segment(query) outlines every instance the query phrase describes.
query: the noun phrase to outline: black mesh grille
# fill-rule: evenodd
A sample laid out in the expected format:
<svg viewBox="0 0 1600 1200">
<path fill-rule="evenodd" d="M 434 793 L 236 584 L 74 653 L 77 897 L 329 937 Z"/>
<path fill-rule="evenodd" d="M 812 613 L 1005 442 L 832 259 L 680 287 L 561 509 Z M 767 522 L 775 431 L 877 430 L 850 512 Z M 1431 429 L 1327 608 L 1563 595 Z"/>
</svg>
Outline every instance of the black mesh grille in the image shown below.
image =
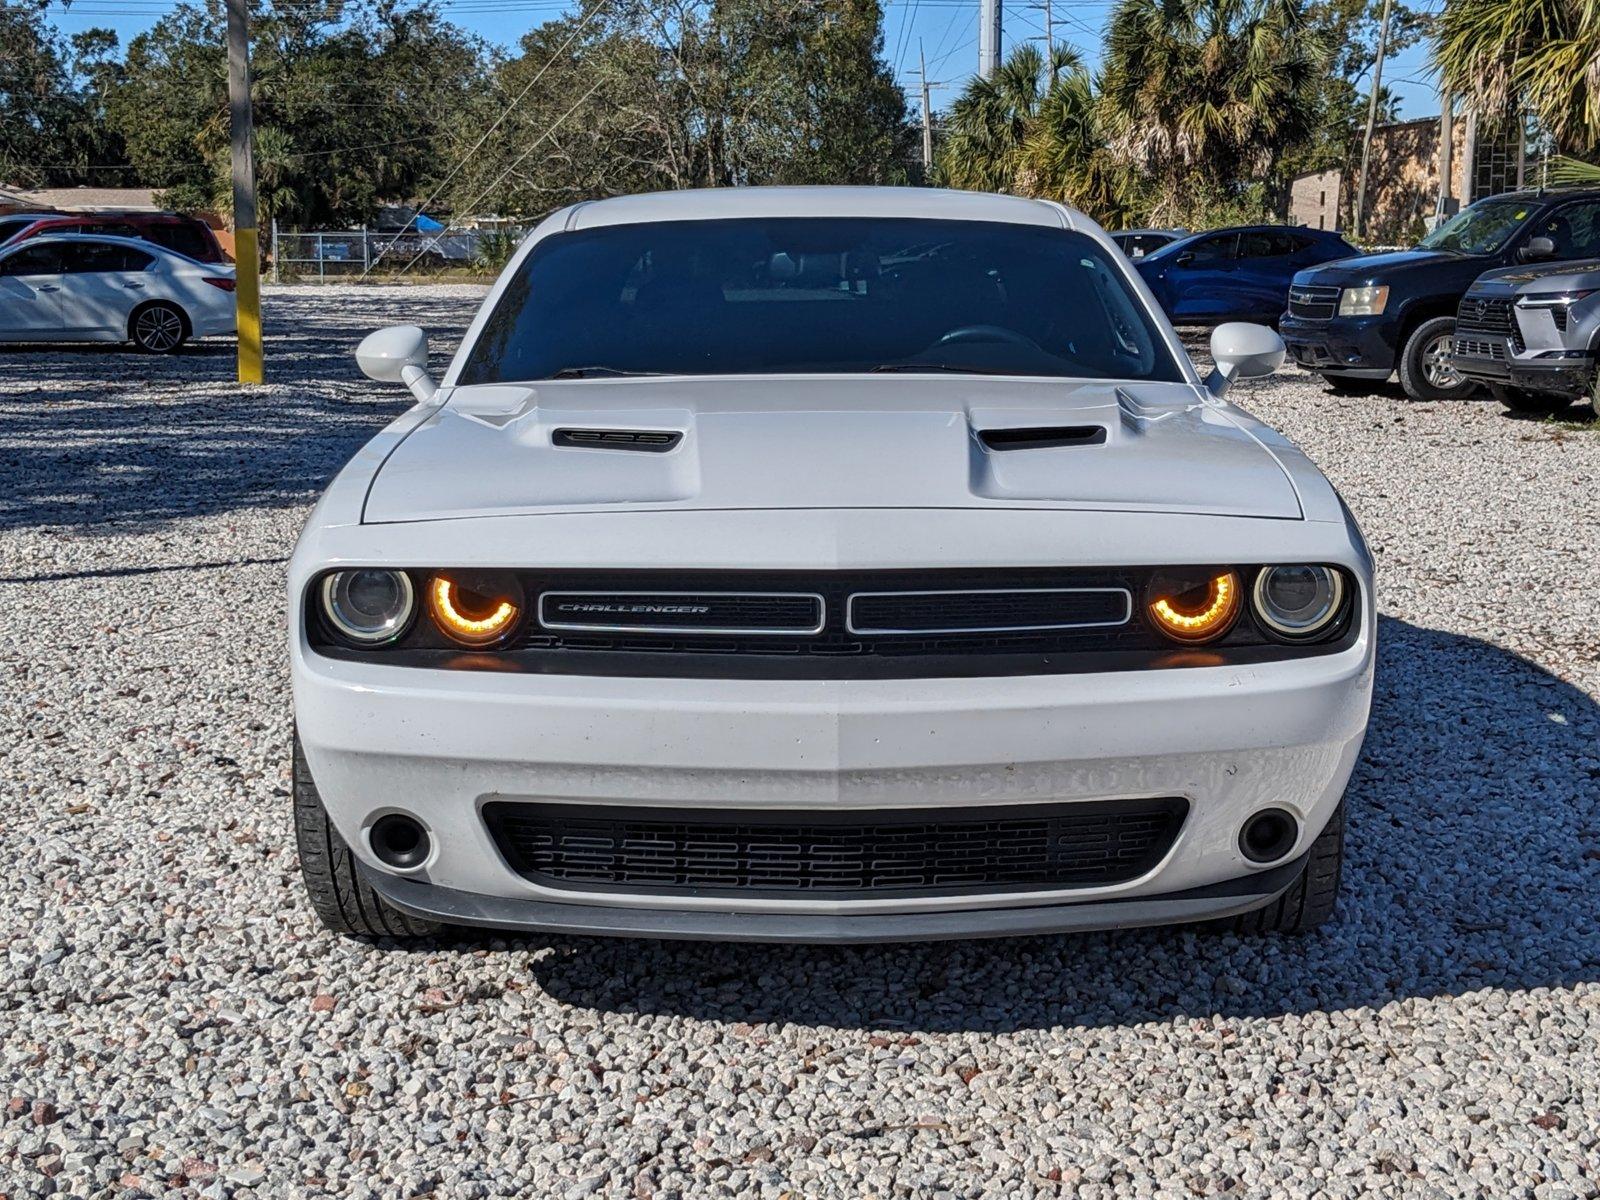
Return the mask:
<svg viewBox="0 0 1600 1200">
<path fill-rule="evenodd" d="M 1457 337 L 1454 341 L 1454 353 L 1460 356 L 1503 360 L 1505 356 L 1505 343 L 1498 341 L 1488 341 Z"/>
<path fill-rule="evenodd" d="M 633 807 L 499 802 L 484 807 L 485 818 L 498 847 L 514 871 L 535 882 L 559 889 L 648 893 L 844 897 L 1089 887 L 1132 880 L 1153 868 L 1170 848 L 1187 812 L 1186 800 L 1167 798 L 1041 806 L 851 812 L 739 810 L 684 811 Z"/>
<path fill-rule="evenodd" d="M 1121 624 L 1131 617 L 1131 596 L 1125 589 L 1074 591 L 1045 590 L 859 594 L 850 598 L 850 628 L 860 632 L 967 632 L 987 630 L 1007 631 Z"/>
</svg>

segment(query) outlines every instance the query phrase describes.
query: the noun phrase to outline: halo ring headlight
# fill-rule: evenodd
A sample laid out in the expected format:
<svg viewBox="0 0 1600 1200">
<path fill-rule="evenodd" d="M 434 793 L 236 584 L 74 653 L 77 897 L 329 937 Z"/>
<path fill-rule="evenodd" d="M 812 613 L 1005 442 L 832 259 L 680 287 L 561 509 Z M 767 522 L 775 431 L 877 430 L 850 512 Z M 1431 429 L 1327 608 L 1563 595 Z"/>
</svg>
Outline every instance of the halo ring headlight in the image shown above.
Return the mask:
<svg viewBox="0 0 1600 1200">
<path fill-rule="evenodd" d="M 1220 638 L 1232 627 L 1240 611 L 1242 587 L 1237 573 L 1229 569 L 1203 570 L 1192 572 L 1169 572 L 1158 575 L 1151 582 L 1147 595 L 1146 611 L 1155 626 L 1169 638 L 1189 644 L 1202 644 Z"/>
<path fill-rule="evenodd" d="M 375 646 L 398 639 L 410 625 L 415 608 L 415 595 L 411 580 L 404 572 L 371 568 L 361 568 L 328 573 L 321 582 L 320 597 L 323 616 L 336 632 L 347 641 L 360 646 Z"/>
<path fill-rule="evenodd" d="M 475 580 L 463 581 L 443 573 L 432 575 L 428 589 L 428 607 L 435 624 L 450 639 L 467 646 L 480 647 L 487 646 L 503 639 L 517 623 L 522 609 L 520 590 L 513 587 L 486 587 Z"/>
<path fill-rule="evenodd" d="M 1274 637 L 1291 641 L 1305 641 L 1321 635 L 1338 619 L 1344 608 L 1345 584 L 1341 573 L 1328 567 L 1305 564 L 1289 564 L 1263 567 L 1257 574 L 1252 590 L 1252 605 L 1255 615 Z"/>
</svg>

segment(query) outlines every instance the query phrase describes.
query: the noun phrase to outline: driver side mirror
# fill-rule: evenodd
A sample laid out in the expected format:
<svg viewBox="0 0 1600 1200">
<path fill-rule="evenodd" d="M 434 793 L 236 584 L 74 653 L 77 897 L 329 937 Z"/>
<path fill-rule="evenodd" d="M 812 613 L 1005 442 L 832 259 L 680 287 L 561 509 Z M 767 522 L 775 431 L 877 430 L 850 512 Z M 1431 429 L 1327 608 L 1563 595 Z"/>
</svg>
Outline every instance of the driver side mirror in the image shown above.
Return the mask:
<svg viewBox="0 0 1600 1200">
<path fill-rule="evenodd" d="M 1285 345 L 1277 332 L 1265 326 L 1241 322 L 1229 322 L 1215 327 L 1210 340 L 1210 351 L 1216 367 L 1204 382 L 1208 392 L 1219 399 L 1236 379 L 1269 375 L 1281 365 L 1285 356 Z"/>
<path fill-rule="evenodd" d="M 356 359 L 361 370 L 367 377 L 380 382 L 405 384 L 419 402 L 430 403 L 439 387 L 427 370 L 429 348 L 427 336 L 421 328 L 414 326 L 393 326 L 370 333 L 356 349 Z"/>
<path fill-rule="evenodd" d="M 1519 258 L 1524 261 L 1555 258 L 1557 252 L 1557 248 L 1552 238 L 1545 236 L 1536 236 L 1529 239 L 1520 252 Z"/>
</svg>

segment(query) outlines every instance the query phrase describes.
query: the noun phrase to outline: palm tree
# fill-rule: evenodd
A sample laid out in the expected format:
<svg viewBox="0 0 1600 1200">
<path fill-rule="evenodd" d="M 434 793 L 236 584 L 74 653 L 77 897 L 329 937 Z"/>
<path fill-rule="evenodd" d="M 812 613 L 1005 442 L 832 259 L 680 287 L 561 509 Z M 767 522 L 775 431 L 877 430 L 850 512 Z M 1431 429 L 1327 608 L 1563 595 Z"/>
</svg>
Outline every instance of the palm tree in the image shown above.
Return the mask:
<svg viewBox="0 0 1600 1200">
<path fill-rule="evenodd" d="M 1450 0 L 1439 17 L 1433 55 L 1446 89 L 1464 96 L 1477 112 L 1495 117 L 1526 105 L 1562 146 L 1588 150 L 1600 144 L 1600 0 Z"/>
<path fill-rule="evenodd" d="M 1098 100 L 1093 79 L 1078 56 L 1067 47 L 1054 47 L 1048 56 L 1034 45 L 1025 44 L 1016 48 L 990 79 L 973 78 L 951 107 L 937 164 L 941 182 L 953 187 L 1045 197 L 1070 203 L 1104 222 L 1127 216 L 1127 174 L 1112 162 L 1096 111 Z"/>
<path fill-rule="evenodd" d="M 1239 181 L 1265 178 L 1281 152 L 1303 141 L 1312 133 L 1327 52 L 1307 22 L 1302 0 L 1119 0 L 1109 23 L 1101 88 L 1104 114 L 1113 149 L 1149 173 L 1159 188 L 1154 217 L 1168 219 L 1184 210 L 1196 192 L 1239 187 Z"/>
</svg>

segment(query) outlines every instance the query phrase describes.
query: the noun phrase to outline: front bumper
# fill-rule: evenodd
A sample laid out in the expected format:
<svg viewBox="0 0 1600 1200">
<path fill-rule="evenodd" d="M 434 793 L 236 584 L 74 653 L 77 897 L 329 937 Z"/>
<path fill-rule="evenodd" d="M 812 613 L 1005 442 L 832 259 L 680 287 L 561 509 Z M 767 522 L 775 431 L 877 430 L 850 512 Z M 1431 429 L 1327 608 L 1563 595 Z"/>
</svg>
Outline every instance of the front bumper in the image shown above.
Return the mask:
<svg viewBox="0 0 1600 1200">
<path fill-rule="evenodd" d="M 1260 907 L 1289 886 L 1281 866 L 1254 866 L 1238 850 L 1240 825 L 1262 807 L 1287 808 L 1300 822 L 1300 837 L 1285 858 L 1303 856 L 1344 793 L 1364 736 L 1374 675 L 1370 598 L 1357 643 L 1335 654 L 1245 666 L 1191 667 L 1100 675 L 894 680 L 700 680 L 508 675 L 386 666 L 326 659 L 297 647 L 294 687 L 297 725 L 311 770 L 330 816 L 377 888 L 405 910 L 458 923 L 574 932 L 809 941 L 981 936 L 1200 920 Z M 1045 891 L 827 899 L 602 893 L 537 885 L 508 866 L 482 817 L 491 801 L 572 802 L 676 809 L 877 810 L 1055 803 L 1181 795 L 1191 807 L 1174 843 L 1155 868 L 1126 883 Z M 387 869 L 372 855 L 367 832 L 379 817 L 400 810 L 417 818 L 431 834 L 432 856 L 409 872 Z"/>
<path fill-rule="evenodd" d="M 1394 323 L 1383 316 L 1317 319 L 1297 317 L 1286 313 L 1280 320 L 1279 330 L 1291 361 L 1302 368 L 1320 373 L 1335 373 L 1357 378 L 1386 379 L 1396 366 L 1398 347 L 1393 343 Z"/>
<path fill-rule="evenodd" d="M 1476 380 L 1541 393 L 1565 396 L 1575 399 L 1589 395 L 1596 376 L 1597 359 L 1592 353 L 1576 358 L 1547 359 L 1537 357 L 1537 353 L 1519 353 L 1509 337 L 1478 332 L 1456 338 L 1451 358 L 1452 365 L 1463 375 Z"/>
</svg>

